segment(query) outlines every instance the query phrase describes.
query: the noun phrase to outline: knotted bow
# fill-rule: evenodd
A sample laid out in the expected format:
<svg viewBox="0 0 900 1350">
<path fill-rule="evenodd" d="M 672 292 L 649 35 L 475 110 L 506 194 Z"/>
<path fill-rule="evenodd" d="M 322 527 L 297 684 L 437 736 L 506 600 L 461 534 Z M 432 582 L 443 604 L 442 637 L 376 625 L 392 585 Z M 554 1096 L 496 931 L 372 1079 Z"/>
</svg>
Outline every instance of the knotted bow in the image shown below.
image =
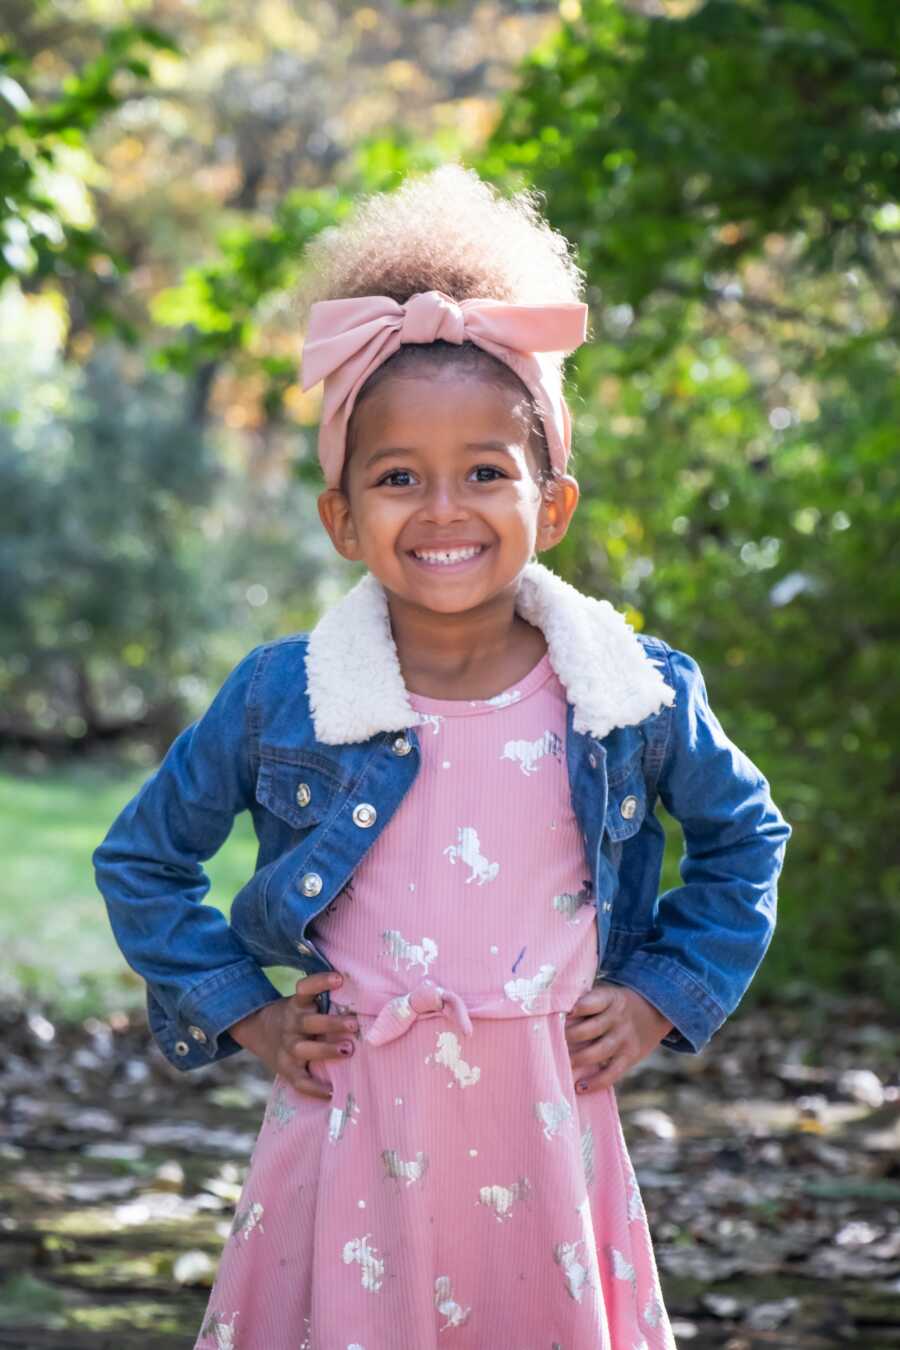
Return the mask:
<svg viewBox="0 0 900 1350">
<path fill-rule="evenodd" d="M 458 345 L 468 339 L 511 367 L 528 389 L 544 425 L 552 465 L 564 472 L 571 448 L 571 416 L 563 396 L 559 369 L 544 353 L 570 353 L 586 339 L 587 307 L 584 303 L 516 304 L 486 298 L 458 301 L 438 290 L 416 293 L 403 305 L 386 296 L 369 296 L 319 301 L 311 305 L 309 326 L 302 353 L 301 386 L 306 391 L 322 379 L 325 383 L 318 444 L 319 457 L 328 487 L 338 487 L 344 460 L 347 426 L 359 391 L 371 373 L 405 343 L 427 344 L 440 339 Z"/>
<path fill-rule="evenodd" d="M 454 1019 L 464 1035 L 471 1035 L 473 1031 L 470 1015 L 466 1005 L 458 994 L 425 978 L 409 993 L 393 998 L 382 1007 L 365 1036 L 365 1040 L 372 1045 L 382 1045 L 404 1034 L 419 1016 L 453 1011 Z"/>
</svg>

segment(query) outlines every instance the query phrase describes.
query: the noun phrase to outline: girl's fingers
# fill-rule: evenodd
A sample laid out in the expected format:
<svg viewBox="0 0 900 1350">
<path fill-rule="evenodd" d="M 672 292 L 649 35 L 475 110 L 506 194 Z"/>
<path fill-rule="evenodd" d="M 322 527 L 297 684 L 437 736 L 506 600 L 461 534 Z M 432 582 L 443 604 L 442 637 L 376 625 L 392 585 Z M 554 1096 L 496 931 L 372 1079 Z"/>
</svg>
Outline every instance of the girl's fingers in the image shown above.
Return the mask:
<svg viewBox="0 0 900 1350">
<path fill-rule="evenodd" d="M 617 1021 L 617 1016 L 610 1012 L 603 1012 L 596 1015 L 577 1019 L 568 1025 L 565 1032 L 567 1042 L 572 1045 L 595 1039 L 613 1029 Z"/>
<path fill-rule="evenodd" d="M 356 1017 L 333 1014 L 303 1013 L 294 1018 L 291 1030 L 308 1037 L 320 1035 L 332 1038 L 336 1035 L 343 1036 L 354 1036 L 358 1030 Z"/>
<path fill-rule="evenodd" d="M 290 1070 L 282 1072 L 282 1076 L 286 1078 L 297 1091 L 303 1094 L 324 1100 L 330 1100 L 333 1094 L 330 1085 L 315 1078 L 303 1067 L 299 1067 L 295 1064 Z"/>
<path fill-rule="evenodd" d="M 340 988 L 343 979 L 337 972 L 327 971 L 312 974 L 297 980 L 295 987 L 295 993 L 289 997 L 295 1002 L 302 1006 L 313 1002 L 316 997 L 323 992 L 332 992 Z"/>
<path fill-rule="evenodd" d="M 288 1047 L 288 1054 L 296 1060 L 307 1061 L 348 1057 L 354 1049 L 351 1039 L 342 1036 L 338 1041 L 320 1039 L 312 1040 L 297 1040 Z M 349 1049 L 346 1053 L 339 1048 L 344 1045 L 348 1045 Z"/>
<path fill-rule="evenodd" d="M 570 1053 L 570 1063 L 574 1067 L 595 1065 L 609 1060 L 622 1049 L 622 1038 L 618 1031 L 612 1031 L 587 1043 L 580 1045 Z"/>
</svg>

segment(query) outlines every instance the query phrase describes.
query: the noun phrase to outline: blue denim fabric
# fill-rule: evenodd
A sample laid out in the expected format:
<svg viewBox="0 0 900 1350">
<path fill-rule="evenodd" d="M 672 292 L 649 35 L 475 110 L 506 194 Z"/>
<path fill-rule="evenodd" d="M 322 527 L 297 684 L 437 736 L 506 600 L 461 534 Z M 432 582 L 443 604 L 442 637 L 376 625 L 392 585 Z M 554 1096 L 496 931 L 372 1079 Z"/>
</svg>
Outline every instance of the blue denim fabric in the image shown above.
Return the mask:
<svg viewBox="0 0 900 1350">
<path fill-rule="evenodd" d="M 389 821 L 419 772 L 420 756 L 416 727 L 377 734 L 367 741 L 333 746 L 316 740 L 305 688 L 306 632 L 259 645 L 235 666 L 204 715 L 180 733 L 157 769 L 117 817 L 93 856 L 96 880 L 125 960 L 146 980 L 149 1027 L 163 1054 L 185 1071 L 240 1051 L 226 1028 L 281 996 L 262 968 L 286 965 L 307 973 L 332 969 L 307 932 L 314 918 L 337 896 Z M 709 704 L 702 674 L 694 659 L 657 638 L 637 635 L 675 693 L 674 706 L 599 739 L 573 730 L 573 707 L 568 703 L 566 755 L 573 809 L 582 831 L 597 913 L 598 978 L 633 988 L 675 1024 L 661 1043 L 676 1051 L 698 1053 L 739 1002 L 767 951 L 776 923 L 777 885 L 791 828 L 772 801 L 767 779 L 727 736 Z M 238 813 L 250 809 L 259 843 L 256 871 L 233 899 L 229 920 L 204 900 L 211 881 L 201 865 L 221 848 Z M 653 810 L 657 797 L 683 829 L 682 884 L 658 894 L 665 834 Z M 363 802 L 375 809 L 372 814 L 353 812 Z M 327 992 L 317 1006 L 328 1011 Z"/>
</svg>

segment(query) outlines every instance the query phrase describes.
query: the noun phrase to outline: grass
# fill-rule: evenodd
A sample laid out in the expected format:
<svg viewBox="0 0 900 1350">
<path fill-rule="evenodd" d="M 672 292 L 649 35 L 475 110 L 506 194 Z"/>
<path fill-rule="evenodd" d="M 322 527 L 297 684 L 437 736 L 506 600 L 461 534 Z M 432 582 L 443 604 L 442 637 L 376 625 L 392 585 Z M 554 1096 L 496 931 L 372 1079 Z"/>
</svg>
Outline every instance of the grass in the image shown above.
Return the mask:
<svg viewBox="0 0 900 1350">
<path fill-rule="evenodd" d="M 0 875 L 0 990 L 17 998 L 29 990 L 64 1015 L 76 1017 L 144 1004 L 144 981 L 128 967 L 114 939 L 102 897 L 95 884 L 91 856 L 117 814 L 152 771 L 152 766 L 129 766 L 104 762 L 74 763 L 31 772 L 16 769 L 9 763 L 0 766 L 0 853 L 5 863 Z M 237 817 L 231 835 L 217 854 L 204 865 L 212 884 L 206 900 L 228 915 L 231 898 L 254 871 L 257 845 L 249 812 Z M 281 992 L 292 992 L 297 973 L 274 968 L 266 971 Z"/>
</svg>

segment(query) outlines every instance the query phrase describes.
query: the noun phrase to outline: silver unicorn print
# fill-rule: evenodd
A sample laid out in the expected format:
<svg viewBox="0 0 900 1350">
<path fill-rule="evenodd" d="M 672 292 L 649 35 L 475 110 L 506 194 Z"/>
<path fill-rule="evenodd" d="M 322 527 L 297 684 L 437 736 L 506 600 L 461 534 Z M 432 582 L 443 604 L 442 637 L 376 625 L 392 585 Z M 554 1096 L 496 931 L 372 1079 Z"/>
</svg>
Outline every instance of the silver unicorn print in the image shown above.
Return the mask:
<svg viewBox="0 0 900 1350">
<path fill-rule="evenodd" d="M 440 723 L 444 720 L 444 716 L 440 714 L 432 714 L 420 712 L 417 718 L 417 723 L 422 725 L 431 724 L 434 735 L 438 734 L 440 727 Z"/>
<path fill-rule="evenodd" d="M 486 1186 L 480 1188 L 478 1203 L 490 1208 L 500 1222 L 511 1219 L 514 1206 L 532 1191 L 531 1183 L 527 1177 L 521 1177 L 508 1187 L 495 1184 Z"/>
<path fill-rule="evenodd" d="M 556 1135 L 562 1126 L 571 1122 L 573 1118 L 572 1106 L 566 1101 L 562 1100 L 557 1102 L 547 1101 L 536 1102 L 534 1108 L 536 1116 L 543 1126 L 543 1133 L 545 1138 L 550 1139 Z"/>
<path fill-rule="evenodd" d="M 661 1301 L 657 1295 L 653 1293 L 643 1309 L 643 1317 L 647 1324 L 652 1328 L 659 1326 L 665 1313 L 664 1307 Z"/>
<path fill-rule="evenodd" d="M 420 965 L 424 975 L 428 974 L 430 965 L 438 956 L 438 948 L 434 939 L 424 936 L 419 944 L 409 943 L 399 930 L 385 930 L 382 934 L 386 949 L 393 958 L 395 971 L 399 971 L 401 959 L 405 961 L 407 972 L 415 965 Z"/>
<path fill-rule="evenodd" d="M 274 1097 L 265 1113 L 265 1121 L 274 1120 L 278 1130 L 282 1130 L 296 1114 L 296 1108 L 288 1106 L 283 1085 L 280 1084 Z"/>
<path fill-rule="evenodd" d="M 630 1221 L 644 1217 L 644 1207 L 636 1176 L 633 1173 L 628 1179 L 629 1192 L 628 1197 L 628 1201 L 627 1216 Z"/>
<path fill-rule="evenodd" d="M 436 1063 L 450 1070 L 457 1084 L 463 1088 L 476 1084 L 480 1080 L 481 1070 L 479 1066 L 471 1066 L 462 1058 L 459 1040 L 455 1033 L 451 1031 L 438 1032 L 434 1058 Z"/>
<path fill-rule="evenodd" d="M 548 755 L 559 757 L 562 747 L 562 741 L 556 733 L 549 730 L 535 741 L 514 740 L 506 743 L 500 758 L 518 763 L 524 774 L 530 775 L 536 772 L 540 759 Z"/>
<path fill-rule="evenodd" d="M 479 700 L 470 700 L 470 706 L 482 706 L 504 707 L 508 706 L 518 701 L 521 697 L 521 692 L 517 689 L 511 690 L 503 691 L 497 695 L 487 699 Z"/>
<path fill-rule="evenodd" d="M 500 870 L 499 862 L 491 862 L 481 854 L 480 840 L 474 826 L 459 826 L 457 830 L 457 843 L 449 845 L 442 851 L 454 865 L 459 858 L 471 868 L 471 874 L 465 879 L 467 884 L 477 879 L 479 886 L 496 878 Z"/>
<path fill-rule="evenodd" d="M 582 1238 L 572 1242 L 562 1241 L 555 1244 L 553 1250 L 554 1261 L 562 1268 L 568 1294 L 576 1301 L 581 1302 L 584 1291 L 591 1286 L 588 1266 L 580 1259 L 581 1254 L 578 1250 L 584 1246 Z"/>
<path fill-rule="evenodd" d="M 463 1309 L 453 1298 L 450 1277 L 446 1275 L 436 1277 L 434 1300 L 437 1310 L 448 1319 L 439 1330 L 462 1326 L 468 1321 L 471 1311 L 471 1307 Z"/>
<path fill-rule="evenodd" d="M 581 1135 L 581 1153 L 586 1183 L 588 1187 L 592 1186 L 596 1176 L 595 1155 L 595 1143 L 592 1125 L 588 1123 Z"/>
<path fill-rule="evenodd" d="M 529 1013 L 534 1012 L 534 1003 L 551 985 L 557 972 L 555 966 L 548 964 L 542 964 L 537 974 L 529 978 L 522 977 L 505 982 L 504 991 L 510 1000 L 521 1003 L 523 1010 Z"/>
<path fill-rule="evenodd" d="M 359 1113 L 359 1107 L 352 1094 L 348 1093 L 344 1108 L 332 1107 L 329 1114 L 329 1125 L 328 1134 L 329 1140 L 333 1143 L 339 1142 L 343 1135 L 347 1122 L 350 1121 L 354 1125 L 358 1124 L 353 1115 Z"/>
<path fill-rule="evenodd" d="M 242 1235 L 245 1241 L 249 1240 L 250 1234 L 258 1227 L 261 1233 L 265 1231 L 261 1223 L 264 1210 L 263 1205 L 258 1202 L 253 1202 L 244 1209 L 236 1212 L 230 1229 L 229 1236 Z"/>
<path fill-rule="evenodd" d="M 428 1167 L 428 1157 L 420 1150 L 414 1160 L 403 1161 L 396 1149 L 384 1149 L 381 1154 L 387 1177 L 405 1180 L 408 1186 L 422 1179 Z"/>
<path fill-rule="evenodd" d="M 613 1276 L 618 1279 L 625 1280 L 631 1284 L 633 1291 L 636 1291 L 636 1275 L 634 1267 L 616 1247 L 607 1243 L 605 1246 Z"/>
<path fill-rule="evenodd" d="M 569 925 L 577 925 L 580 921 L 580 908 L 593 906 L 592 885 L 590 879 L 582 881 L 582 889 L 577 893 L 564 892 L 553 897 L 552 904 L 554 910 L 564 915 Z"/>
<path fill-rule="evenodd" d="M 201 1330 L 201 1339 L 211 1336 L 215 1337 L 215 1350 L 234 1350 L 236 1343 L 234 1321 L 240 1311 L 232 1312 L 230 1321 L 226 1323 L 216 1313 L 212 1313 L 205 1321 Z"/>
<path fill-rule="evenodd" d="M 349 1240 L 344 1244 L 342 1255 L 343 1262 L 348 1265 L 357 1262 L 361 1268 L 361 1282 L 364 1289 L 374 1292 L 382 1288 L 384 1273 L 384 1262 L 377 1253 L 377 1249 L 369 1247 L 368 1240 L 372 1234 L 367 1234 L 362 1237 Z"/>
</svg>

